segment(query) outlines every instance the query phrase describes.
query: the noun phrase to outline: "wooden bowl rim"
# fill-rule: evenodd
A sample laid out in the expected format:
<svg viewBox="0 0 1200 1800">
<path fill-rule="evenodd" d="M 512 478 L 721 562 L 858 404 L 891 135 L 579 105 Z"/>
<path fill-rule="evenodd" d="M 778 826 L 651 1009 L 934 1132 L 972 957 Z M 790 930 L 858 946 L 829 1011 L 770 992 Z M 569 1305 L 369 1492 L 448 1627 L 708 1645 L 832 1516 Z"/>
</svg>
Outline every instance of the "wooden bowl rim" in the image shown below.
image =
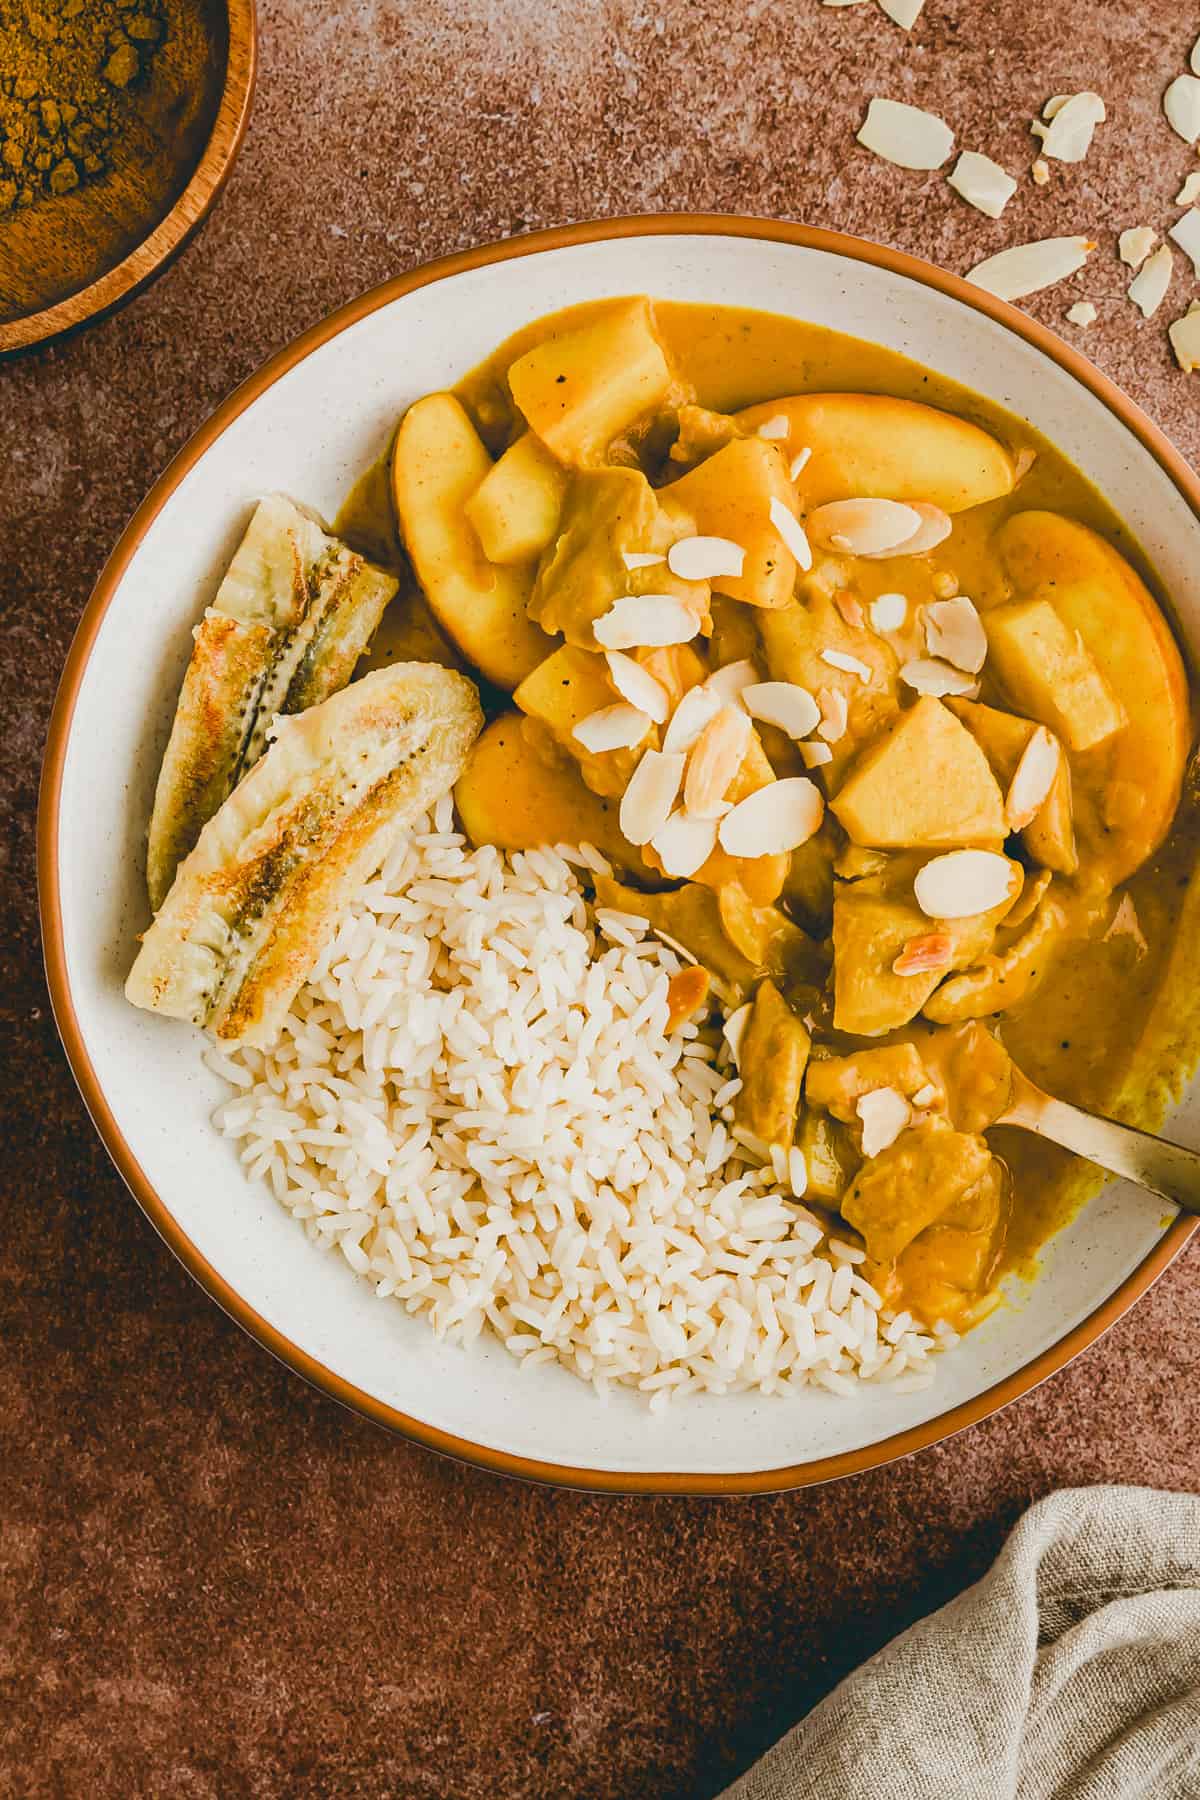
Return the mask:
<svg viewBox="0 0 1200 1800">
<path fill-rule="evenodd" d="M 0 356 L 30 348 L 91 322 L 134 296 L 181 251 L 206 217 L 229 177 L 247 128 L 257 66 L 257 30 L 255 0 L 223 0 L 228 27 L 228 45 L 221 96 L 208 140 L 185 186 L 165 216 L 122 260 L 83 288 L 37 311 L 0 324 Z"/>
</svg>

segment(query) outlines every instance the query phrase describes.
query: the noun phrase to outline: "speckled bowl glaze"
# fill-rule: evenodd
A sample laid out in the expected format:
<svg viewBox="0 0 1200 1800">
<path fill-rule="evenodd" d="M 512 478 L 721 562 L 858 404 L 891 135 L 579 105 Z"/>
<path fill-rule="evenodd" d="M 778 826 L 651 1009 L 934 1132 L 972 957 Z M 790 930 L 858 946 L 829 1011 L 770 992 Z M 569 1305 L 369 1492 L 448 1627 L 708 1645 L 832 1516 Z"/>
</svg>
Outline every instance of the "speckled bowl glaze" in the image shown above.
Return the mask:
<svg viewBox="0 0 1200 1800">
<path fill-rule="evenodd" d="M 1042 1277 L 944 1359 L 932 1389 L 905 1396 L 867 1387 L 851 1401 L 829 1396 L 696 1398 L 653 1418 L 630 1392 L 599 1401 L 573 1377 L 550 1365 L 522 1370 L 498 1344 L 481 1339 L 468 1350 L 437 1342 L 425 1324 L 375 1297 L 342 1260 L 320 1253 L 265 1189 L 245 1182 L 234 1152 L 208 1122 L 224 1090 L 202 1065 L 199 1033 L 129 1008 L 121 987 L 147 916 L 143 876 L 145 823 L 193 627 L 261 492 L 289 490 L 332 515 L 355 476 L 382 450 L 399 413 L 424 391 L 454 382 L 514 329 L 542 313 L 591 298 L 635 292 L 791 313 L 886 345 L 941 370 L 1034 422 L 1103 490 L 1143 543 L 1171 595 L 1182 636 L 1200 645 L 1200 482 L 1131 402 L 1053 334 L 1001 303 L 913 258 L 854 239 L 788 225 L 726 218 L 674 217 L 579 226 L 503 244 L 422 268 L 364 296 L 284 350 L 230 398 L 168 468 L 126 529 L 86 610 L 63 677 L 44 770 L 39 849 L 43 932 L 55 1014 L 85 1100 L 117 1166 L 154 1224 L 207 1291 L 267 1347 L 333 1396 L 427 1445 L 505 1472 L 597 1489 L 726 1493 L 800 1486 L 871 1467 L 939 1440 L 986 1415 L 1051 1374 L 1110 1325 L 1181 1249 L 1192 1226 L 1163 1224 L 1159 1204 L 1115 1183 L 1047 1248 Z M 1200 1109 L 1192 1095 L 1177 1113 L 1176 1133 L 1200 1142 Z"/>
</svg>

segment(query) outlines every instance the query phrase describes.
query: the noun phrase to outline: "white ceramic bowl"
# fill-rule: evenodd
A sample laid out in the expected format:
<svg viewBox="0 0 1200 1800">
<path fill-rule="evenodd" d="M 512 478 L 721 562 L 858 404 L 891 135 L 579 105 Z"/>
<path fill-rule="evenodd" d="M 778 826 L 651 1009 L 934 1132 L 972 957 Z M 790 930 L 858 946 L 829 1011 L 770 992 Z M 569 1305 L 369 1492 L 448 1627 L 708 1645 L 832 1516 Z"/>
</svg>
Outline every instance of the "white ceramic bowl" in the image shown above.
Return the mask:
<svg viewBox="0 0 1200 1800">
<path fill-rule="evenodd" d="M 1159 1204 L 1116 1183 L 1047 1248 L 1041 1280 L 944 1359 L 932 1389 L 904 1396 L 868 1387 L 851 1401 L 830 1396 L 698 1398 L 654 1417 L 628 1392 L 604 1402 L 556 1367 L 520 1368 L 499 1345 L 482 1339 L 467 1351 L 437 1342 L 424 1323 L 377 1299 L 340 1258 L 320 1253 L 263 1188 L 245 1182 L 233 1150 L 208 1123 L 222 1087 L 202 1066 L 200 1033 L 129 1008 L 121 987 L 147 916 L 142 852 L 152 793 L 194 625 L 261 492 L 285 489 L 331 514 L 357 474 L 382 450 L 400 412 L 424 391 L 453 383 L 515 328 L 548 311 L 595 297 L 635 292 L 786 312 L 874 340 L 939 369 L 1034 422 L 1099 485 L 1140 538 L 1170 592 L 1184 637 L 1200 645 L 1200 486 L 1178 455 L 1124 396 L 1053 335 L 951 276 L 872 244 L 795 227 L 725 218 L 630 220 L 547 233 L 429 266 L 363 297 L 279 355 L 226 402 L 164 474 L 125 532 L 86 611 L 64 675 L 48 748 L 40 825 L 40 873 L 47 962 L 57 1019 L 81 1089 L 113 1158 L 151 1219 L 207 1290 L 268 1347 L 340 1399 L 430 1445 L 506 1471 L 599 1488 L 712 1492 L 770 1489 L 826 1479 L 914 1450 L 978 1419 L 1043 1378 L 1110 1324 L 1180 1249 L 1191 1227 L 1181 1222 L 1163 1233 Z M 1200 1134 L 1194 1099 L 1183 1107 L 1179 1132 Z"/>
</svg>

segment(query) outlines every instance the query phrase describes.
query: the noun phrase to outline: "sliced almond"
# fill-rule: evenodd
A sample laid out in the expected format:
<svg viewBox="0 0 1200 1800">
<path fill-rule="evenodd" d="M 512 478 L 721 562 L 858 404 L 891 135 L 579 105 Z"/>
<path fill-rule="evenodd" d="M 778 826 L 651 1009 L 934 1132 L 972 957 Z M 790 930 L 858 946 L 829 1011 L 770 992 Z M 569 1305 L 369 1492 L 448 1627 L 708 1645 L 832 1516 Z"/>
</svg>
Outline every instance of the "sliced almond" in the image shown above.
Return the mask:
<svg viewBox="0 0 1200 1800">
<path fill-rule="evenodd" d="M 844 736 L 848 727 L 848 699 L 839 689 L 819 689 L 816 697 L 820 708 L 822 721 L 818 728 L 818 735 L 829 743 L 837 742 Z"/>
<path fill-rule="evenodd" d="M 1166 296 L 1173 274 L 1173 258 L 1169 246 L 1164 243 L 1148 258 L 1130 284 L 1128 290 L 1128 297 L 1141 311 L 1144 317 L 1152 316 Z"/>
<path fill-rule="evenodd" d="M 1147 941 L 1141 929 L 1132 896 L 1127 893 L 1122 898 L 1104 935 L 1104 941 L 1110 941 L 1113 937 L 1128 936 L 1135 942 L 1139 957 L 1146 954 L 1149 948 Z"/>
<path fill-rule="evenodd" d="M 782 681 L 768 681 L 747 686 L 741 693 L 742 703 L 752 717 L 777 727 L 794 740 L 807 737 L 817 726 L 821 717 L 820 709 L 813 695 L 799 684 Z"/>
<path fill-rule="evenodd" d="M 865 681 L 870 679 L 871 669 L 868 665 L 852 655 L 833 649 L 823 649 L 820 654 L 822 661 L 841 672 L 853 674 L 858 678 Z"/>
<path fill-rule="evenodd" d="M 1193 207 L 1183 214 L 1169 230 L 1168 235 L 1185 253 L 1191 261 L 1196 274 L 1200 277 L 1200 210 Z"/>
<path fill-rule="evenodd" d="M 833 751 L 827 743 L 812 741 L 799 744 L 800 755 L 807 769 L 813 769 L 830 763 L 833 758 Z"/>
<path fill-rule="evenodd" d="M 858 141 L 878 156 L 901 167 L 917 170 L 938 169 L 951 153 L 954 137 L 952 130 L 941 118 L 914 106 L 875 96 L 870 102 L 866 118 L 857 135 Z"/>
<path fill-rule="evenodd" d="M 1067 93 L 1053 95 L 1045 104 L 1042 110 L 1042 117 L 1047 123 L 1051 122 L 1072 96 Z M 1041 128 L 1035 122 L 1035 129 Z"/>
<path fill-rule="evenodd" d="M 1058 773 L 1061 754 L 1060 742 L 1047 728 L 1040 726 L 1034 730 L 1020 758 L 1010 784 L 1005 803 L 1005 820 L 1012 832 L 1024 830 L 1033 820 L 1048 796 Z"/>
<path fill-rule="evenodd" d="M 792 458 L 789 468 L 789 478 L 792 482 L 796 481 L 811 458 L 812 454 L 812 448 L 805 446 Z"/>
<path fill-rule="evenodd" d="M 878 596 L 870 608 L 870 622 L 873 629 L 878 633 L 896 632 L 902 629 L 906 621 L 908 605 L 906 596 L 897 592 L 888 592 Z"/>
<path fill-rule="evenodd" d="M 619 813 L 620 829 L 629 842 L 639 846 L 650 842 L 666 823 L 672 811 L 684 775 L 685 757 L 681 754 L 669 754 L 647 750 L 640 760 L 622 798 Z"/>
<path fill-rule="evenodd" d="M 935 932 L 915 936 L 905 943 L 900 954 L 892 963 L 892 972 L 902 977 L 931 972 L 949 968 L 954 955 L 954 939 L 946 932 Z"/>
<path fill-rule="evenodd" d="M 670 711 L 670 697 L 666 688 L 635 660 L 621 651 L 606 651 L 605 656 L 613 686 L 624 701 L 637 708 L 656 724 L 665 723 Z"/>
<path fill-rule="evenodd" d="M 815 509 L 808 519 L 808 530 L 814 542 L 857 556 L 867 556 L 890 551 L 914 536 L 922 523 L 920 514 L 911 506 L 881 498 L 856 498 L 828 503 Z"/>
<path fill-rule="evenodd" d="M 789 418 L 784 414 L 780 413 L 771 416 L 757 427 L 757 435 L 761 438 L 770 441 L 785 440 L 789 435 L 791 427 Z"/>
<path fill-rule="evenodd" d="M 708 999 L 710 978 L 707 970 L 698 964 L 676 972 L 669 978 L 667 991 L 668 1011 L 666 1034 L 670 1035 L 705 1006 Z"/>
<path fill-rule="evenodd" d="M 1135 270 L 1141 266 L 1157 241 L 1157 233 L 1149 226 L 1138 226 L 1121 231 L 1118 241 L 1118 249 L 1121 260 Z"/>
<path fill-rule="evenodd" d="M 777 498 L 773 497 L 769 503 L 769 516 L 772 524 L 802 571 L 811 571 L 813 560 L 811 548 L 805 529 L 792 511 Z"/>
<path fill-rule="evenodd" d="M 984 260 L 968 271 L 967 279 L 997 297 L 1011 302 L 1036 292 L 1067 278 L 1080 270 L 1096 244 L 1080 235 L 1039 240 L 1012 247 Z"/>
<path fill-rule="evenodd" d="M 1042 186 L 1049 184 L 1051 172 L 1048 164 L 1044 158 L 1038 156 L 1031 165 L 1032 178 L 1037 185 Z"/>
<path fill-rule="evenodd" d="M 622 552 L 622 560 L 626 569 L 632 571 L 662 564 L 665 559 L 661 553 L 647 552 L 628 552 Z"/>
<path fill-rule="evenodd" d="M 574 726 L 572 735 L 588 751 L 595 754 L 631 748 L 642 742 L 651 724 L 650 716 L 632 704 L 619 703 L 598 710 L 581 720 Z"/>
<path fill-rule="evenodd" d="M 819 789 L 805 777 L 790 777 L 772 782 L 735 805 L 721 820 L 717 836 L 722 848 L 732 857 L 753 858 L 765 855 L 786 855 L 808 841 L 820 827 L 824 814 L 824 801 Z"/>
<path fill-rule="evenodd" d="M 1051 124 L 1042 137 L 1042 156 L 1069 163 L 1081 162 L 1090 148 L 1096 125 L 1106 119 L 1106 109 L 1102 98 L 1094 92 L 1084 91 L 1064 98 L 1060 96 L 1053 112 L 1045 113 Z"/>
<path fill-rule="evenodd" d="M 869 1159 L 877 1156 L 892 1145 L 910 1121 L 911 1109 L 907 1100 L 893 1087 L 882 1087 L 870 1091 L 860 1096 L 856 1104 L 856 1111 L 862 1125 L 862 1148 L 864 1156 Z"/>
<path fill-rule="evenodd" d="M 723 701 L 731 702 L 741 699 L 746 688 L 759 681 L 759 673 L 754 663 L 746 658 L 723 666 L 709 675 L 704 685 L 710 691 L 720 696 Z"/>
<path fill-rule="evenodd" d="M 901 679 L 918 693 L 941 697 L 949 695 L 971 697 L 977 692 L 978 684 L 966 673 L 939 659 L 920 658 L 903 664 L 899 671 Z"/>
<path fill-rule="evenodd" d="M 725 538 L 710 536 L 690 536 L 677 541 L 670 549 L 667 560 L 670 571 L 683 580 L 701 581 L 724 576 L 736 577 L 742 575 L 746 552 L 741 546 Z"/>
<path fill-rule="evenodd" d="M 1200 135 L 1200 77 L 1196 74 L 1182 74 L 1175 78 L 1166 90 L 1163 99 L 1163 110 L 1169 123 L 1181 138 L 1189 144 L 1195 144 Z"/>
<path fill-rule="evenodd" d="M 1180 368 L 1186 373 L 1200 368 L 1200 303 L 1193 302 L 1187 314 L 1173 322 L 1169 327 L 1169 335 L 1173 350 Z"/>
<path fill-rule="evenodd" d="M 890 19 L 906 31 L 911 29 L 923 7 L 925 0 L 879 0 L 881 8 Z"/>
<path fill-rule="evenodd" d="M 703 820 L 717 819 L 725 809 L 725 796 L 738 772 L 747 750 L 753 728 L 747 715 L 741 708 L 726 704 L 705 726 L 690 754 L 684 787 L 684 809 L 690 817 Z"/>
<path fill-rule="evenodd" d="M 849 589 L 841 588 L 834 593 L 834 604 L 840 616 L 853 629 L 861 629 L 865 622 L 865 615 L 860 601 Z"/>
<path fill-rule="evenodd" d="M 1200 77 L 1200 37 L 1198 37 L 1192 49 L 1189 60 L 1189 66 L 1193 73 Z"/>
<path fill-rule="evenodd" d="M 683 696 L 673 715 L 663 738 L 663 751 L 668 754 L 682 754 L 690 751 L 708 723 L 721 709 L 725 702 L 723 696 L 705 684 L 691 689 Z"/>
<path fill-rule="evenodd" d="M 753 1002 L 747 1002 L 726 1018 L 722 1030 L 722 1034 L 727 1044 L 735 1066 L 739 1066 L 739 1053 L 741 1042 L 753 1008 Z"/>
<path fill-rule="evenodd" d="M 697 635 L 701 625 L 697 615 L 675 596 L 656 594 L 624 596 L 615 601 L 608 611 L 594 622 L 593 630 L 597 643 L 607 649 L 651 648 L 689 642 Z"/>
<path fill-rule="evenodd" d="M 866 560 L 882 560 L 886 558 L 922 554 L 934 548 L 951 534 L 952 522 L 948 514 L 941 508 L 933 504 L 924 502 L 911 502 L 911 510 L 917 513 L 920 522 L 912 536 L 888 549 L 866 554 Z"/>
<path fill-rule="evenodd" d="M 1190 206 L 1200 200 L 1200 170 L 1192 172 L 1186 177 L 1182 187 L 1175 198 L 1175 205 Z"/>
<path fill-rule="evenodd" d="M 1086 328 L 1093 324 L 1097 316 L 1097 309 L 1093 303 L 1081 300 L 1068 309 L 1065 316 L 1068 322 L 1082 328 Z"/>
<path fill-rule="evenodd" d="M 665 874 L 674 878 L 690 878 L 711 857 L 716 844 L 717 820 L 694 817 L 681 810 L 675 810 L 651 841 Z"/>
<path fill-rule="evenodd" d="M 973 602 L 968 597 L 960 595 L 953 598 L 930 602 L 924 610 L 924 629 L 926 646 L 931 657 L 952 664 L 954 668 L 976 674 L 981 670 L 986 659 L 988 646 L 985 629 Z"/>
<path fill-rule="evenodd" d="M 1006 858 L 995 852 L 976 850 L 959 850 L 935 857 L 918 871 L 914 883 L 914 893 L 919 906 L 926 916 L 936 919 L 955 919 L 975 916 L 1002 905 L 1012 892 L 1017 873 Z"/>
<path fill-rule="evenodd" d="M 1016 191 L 1017 183 L 1001 166 L 985 155 L 974 151 L 965 151 L 960 154 L 948 179 L 949 185 L 967 202 L 991 218 L 999 218 L 1008 202 Z"/>
</svg>

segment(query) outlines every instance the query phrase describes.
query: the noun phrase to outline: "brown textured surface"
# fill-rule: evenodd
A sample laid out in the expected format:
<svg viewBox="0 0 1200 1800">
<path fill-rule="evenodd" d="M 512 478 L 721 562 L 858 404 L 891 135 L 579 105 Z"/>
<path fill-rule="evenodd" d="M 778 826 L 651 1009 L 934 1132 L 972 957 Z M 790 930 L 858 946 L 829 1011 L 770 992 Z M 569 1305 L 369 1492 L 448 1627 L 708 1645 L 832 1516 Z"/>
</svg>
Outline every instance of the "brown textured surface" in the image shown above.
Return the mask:
<svg viewBox="0 0 1200 1800">
<path fill-rule="evenodd" d="M 322 7 L 286 0 L 262 8 L 262 79 L 252 131 L 228 194 L 197 243 L 148 295 L 88 334 L 0 370 L 0 534 L 6 547 L 0 693 L 3 747 L 3 1247 L 0 1251 L 0 1794 L 523 1797 L 708 1796 L 864 1654 L 979 1573 L 1022 1504 L 1058 1484 L 1116 1479 L 1200 1489 L 1194 1401 L 1200 1309 L 1194 1252 L 1102 1344 L 1009 1412 L 913 1462 L 813 1493 L 740 1502 L 614 1501 L 524 1488 L 445 1463 L 382 1435 L 307 1390 L 232 1327 L 175 1266 L 126 1195 L 96 1142 L 58 1049 L 41 979 L 34 914 L 32 837 L 38 753 L 65 645 L 107 549 L 151 479 L 216 401 L 270 352 L 342 300 L 427 256 L 536 225 L 615 211 L 694 208 L 778 213 L 882 237 L 959 269 L 1015 237 L 1090 229 L 1103 246 L 1085 278 L 1035 304 L 1051 324 L 1083 293 L 1102 307 L 1086 347 L 1197 460 L 1200 389 L 1172 371 L 1160 321 L 1139 327 L 1110 247 L 1122 225 L 1173 218 L 1168 202 L 1193 159 L 1158 120 L 1157 95 L 1184 63 L 1196 19 L 1173 1 L 1072 0 L 1033 11 L 1010 0 L 932 0 L 910 41 L 865 7 L 826 13 L 810 0 L 429 0 Z M 1016 170 L 1028 155 L 1027 116 L 1051 91 L 1087 84 L 1107 96 L 1111 117 L 1086 165 L 1022 193 L 998 226 L 967 210 L 936 177 L 901 174 L 853 148 L 864 89 L 924 101 Z"/>
</svg>

